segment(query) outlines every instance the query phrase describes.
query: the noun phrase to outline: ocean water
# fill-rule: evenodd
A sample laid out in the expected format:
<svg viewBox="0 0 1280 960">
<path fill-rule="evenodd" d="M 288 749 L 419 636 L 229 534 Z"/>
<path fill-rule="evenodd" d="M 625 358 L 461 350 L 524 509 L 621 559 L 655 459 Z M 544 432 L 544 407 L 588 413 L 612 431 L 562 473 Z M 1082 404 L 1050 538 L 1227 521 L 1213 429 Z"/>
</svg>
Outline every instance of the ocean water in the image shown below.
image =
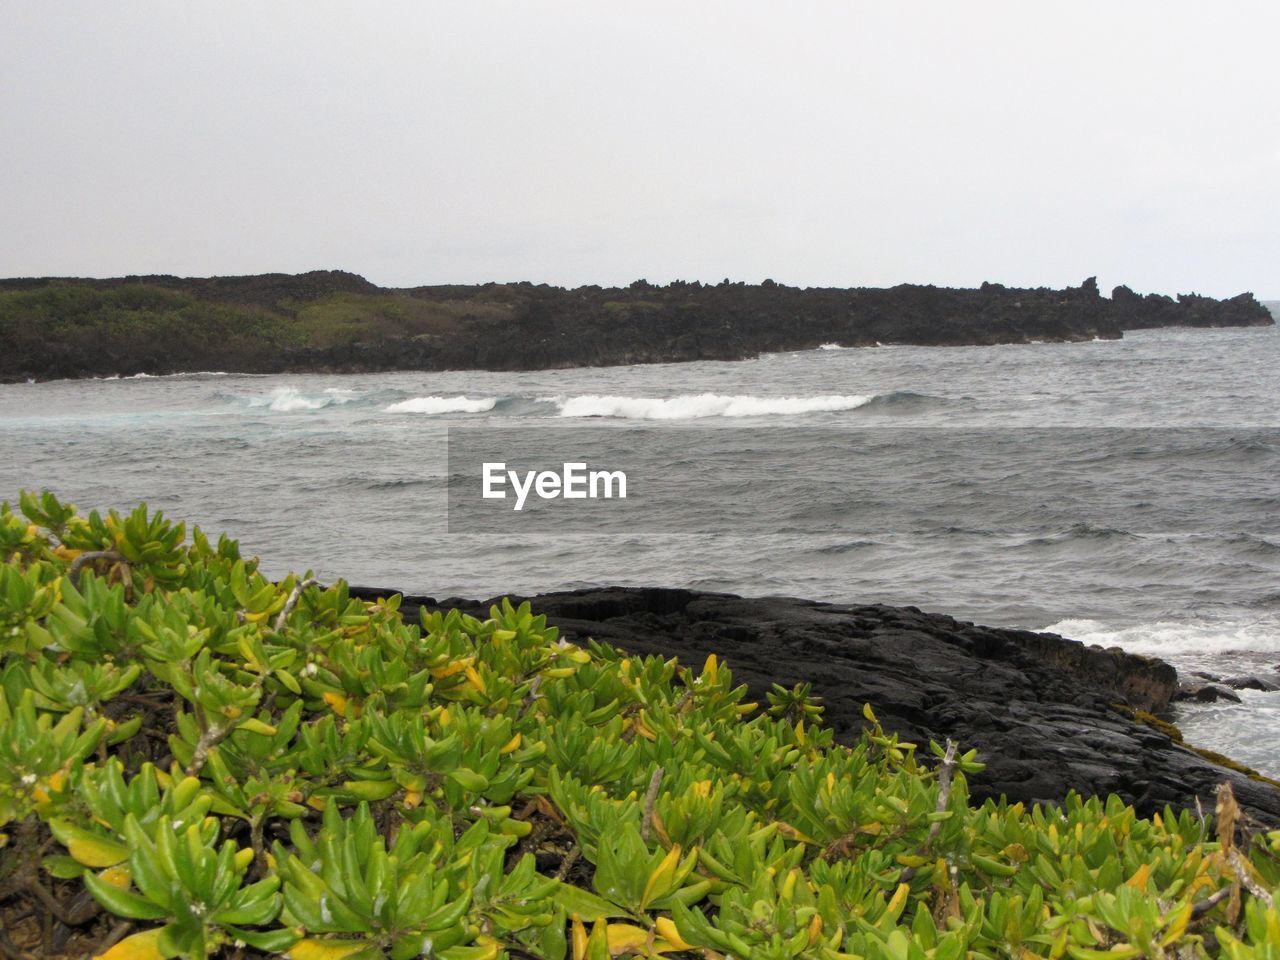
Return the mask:
<svg viewBox="0 0 1280 960">
<path fill-rule="evenodd" d="M 992 625 L 1037 628 L 1167 659 L 1182 669 L 1280 678 L 1280 333 L 1267 329 L 1141 331 L 1118 341 L 952 348 L 821 349 L 744 361 L 510 373 L 477 372 L 262 376 L 217 374 L 0 386 L 0 499 L 26 488 L 48 488 L 86 508 L 150 506 L 240 539 L 272 575 L 295 570 L 442 597 L 529 593 L 599 584 L 652 584 L 838 601 L 905 603 Z M 565 427 L 589 428 L 655 472 L 690 482 L 719 462 L 733 467 L 735 480 L 721 527 L 681 533 L 680 503 L 664 507 L 664 524 L 449 532 L 449 428 L 514 430 L 534 438 Z M 1189 739 L 1280 776 L 1280 694 L 1246 692 L 1244 704 L 1180 708 L 1177 719 Z M 859 480 L 856 510 L 847 481 Z"/>
</svg>

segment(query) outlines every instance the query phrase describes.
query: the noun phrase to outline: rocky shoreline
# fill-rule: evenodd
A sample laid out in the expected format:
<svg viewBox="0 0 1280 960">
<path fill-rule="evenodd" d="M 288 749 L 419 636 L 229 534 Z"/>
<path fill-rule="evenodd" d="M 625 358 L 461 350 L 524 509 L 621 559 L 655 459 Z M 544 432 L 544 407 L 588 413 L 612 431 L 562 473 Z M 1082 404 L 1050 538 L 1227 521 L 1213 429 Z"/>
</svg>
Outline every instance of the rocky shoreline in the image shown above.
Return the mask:
<svg viewBox="0 0 1280 960">
<path fill-rule="evenodd" d="M 1224 301 L 1195 294 L 1140 296 L 1122 285 L 1104 298 L 1093 277 L 1069 289 L 1014 288 L 991 282 L 969 289 L 904 284 L 890 288 L 797 288 L 769 281 L 760 284 L 676 282 L 662 287 L 639 280 L 624 288 L 589 286 L 571 289 L 528 283 L 381 288 L 347 271 L 316 271 L 308 274 L 199 278 L 136 276 L 110 279 L 34 278 L 0 279 L 0 381 L 211 371 L 251 373 L 479 370 L 504 371 L 749 358 L 768 352 L 811 349 L 828 343 L 848 347 L 892 344 L 939 346 L 1117 339 L 1127 330 L 1164 326 L 1265 326 L 1275 323 L 1269 311 L 1247 292 Z"/>
<path fill-rule="evenodd" d="M 1170 664 L 1048 634 L 985 627 L 908 607 L 830 604 L 792 598 L 748 598 L 678 589 L 610 587 L 544 594 L 526 599 L 571 641 L 593 637 L 635 654 L 673 656 L 695 666 L 716 652 L 757 700 L 776 682 L 788 686 L 807 681 L 826 706 L 825 721 L 845 741 L 863 726 L 862 705 L 872 703 L 883 727 L 921 745 L 950 738 L 977 750 L 987 769 L 970 780 L 976 798 L 1006 795 L 1011 801 L 1059 801 L 1071 790 L 1086 794 L 1116 794 L 1147 815 L 1167 805 L 1212 811 L 1215 788 L 1229 781 L 1241 805 L 1265 824 L 1280 824 L 1280 787 L 1243 769 L 1234 769 L 1181 743 L 1176 729 L 1156 718 L 1179 692 L 1178 675 Z M 412 622 L 419 608 L 454 607 L 484 617 L 491 602 L 405 596 L 401 609 Z M 352 587 L 353 595 L 375 598 L 390 591 Z"/>
</svg>

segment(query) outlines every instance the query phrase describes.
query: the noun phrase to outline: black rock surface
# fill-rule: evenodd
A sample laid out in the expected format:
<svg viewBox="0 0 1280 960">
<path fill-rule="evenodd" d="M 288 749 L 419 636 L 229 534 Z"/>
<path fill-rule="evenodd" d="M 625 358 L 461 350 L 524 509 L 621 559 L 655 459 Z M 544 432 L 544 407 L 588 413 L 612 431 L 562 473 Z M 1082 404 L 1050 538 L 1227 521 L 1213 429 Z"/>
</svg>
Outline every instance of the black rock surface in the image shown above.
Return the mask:
<svg viewBox="0 0 1280 960">
<path fill-rule="evenodd" d="M 526 599 L 571 641 L 592 637 L 636 654 L 660 654 L 697 666 L 715 652 L 758 700 L 773 683 L 811 682 L 826 706 L 825 721 L 841 740 L 851 739 L 863 727 L 862 705 L 871 703 L 884 727 L 919 745 L 952 737 L 965 747 L 976 747 L 987 769 L 970 779 L 975 798 L 1003 795 L 1021 801 L 1058 801 L 1072 789 L 1085 794 L 1117 794 L 1147 815 L 1169 805 L 1213 810 L 1213 792 L 1219 783 L 1230 781 L 1242 806 L 1267 823 L 1280 823 L 1280 789 L 1204 758 L 1157 728 L 1134 720 L 1134 711 L 1162 711 L 1179 688 L 1176 670 L 1166 663 L 1047 634 L 984 627 L 907 607 L 827 604 L 792 598 L 753 599 L 676 589 L 615 587 L 544 594 Z M 405 597 L 401 610 L 412 621 L 419 607 L 455 607 L 484 618 L 491 602 Z M 354 587 L 354 595 L 374 597 L 389 591 Z"/>
<path fill-rule="evenodd" d="M 1273 692 L 1280 691 L 1280 680 L 1255 674 L 1229 677 L 1222 681 L 1227 686 L 1235 690 L 1254 690 L 1266 692 Z"/>
<path fill-rule="evenodd" d="M 1231 684 L 1193 680 L 1181 683 L 1173 698 L 1174 701 L 1192 701 L 1204 703 L 1223 701 L 1240 703 L 1241 699 Z"/>
</svg>

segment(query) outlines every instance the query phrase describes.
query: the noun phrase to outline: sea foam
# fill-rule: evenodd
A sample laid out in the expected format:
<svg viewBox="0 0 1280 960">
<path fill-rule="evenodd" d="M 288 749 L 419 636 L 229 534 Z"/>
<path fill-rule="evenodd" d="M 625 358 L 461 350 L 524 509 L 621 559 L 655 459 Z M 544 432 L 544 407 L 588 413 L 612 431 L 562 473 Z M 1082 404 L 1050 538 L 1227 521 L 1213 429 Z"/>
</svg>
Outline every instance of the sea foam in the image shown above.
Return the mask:
<svg viewBox="0 0 1280 960">
<path fill-rule="evenodd" d="M 869 395 L 838 395 L 803 397 L 771 397 L 704 393 L 666 398 L 636 397 L 592 394 L 554 399 L 561 417 L 574 418 L 598 417 L 647 420 L 677 420 L 716 417 L 745 417 L 845 411 L 863 406 L 873 399 Z"/>
<path fill-rule="evenodd" d="M 1211 658 L 1224 653 L 1241 651 L 1260 652 L 1280 652 L 1280 634 L 1274 619 L 1264 616 L 1255 618 L 1212 620 L 1161 621 L 1125 626 L 1117 626 L 1090 619 L 1066 619 L 1044 628 L 1045 632 L 1054 633 L 1089 644 L 1095 644 L 1105 647 L 1117 646 L 1128 652 L 1164 658 Z"/>
<path fill-rule="evenodd" d="M 282 387 L 274 390 L 268 395 L 248 398 L 248 406 L 255 408 L 265 408 L 278 412 L 290 412 L 316 410 L 331 406 L 350 402 L 358 397 L 356 391 L 337 388 L 329 388 L 318 394 L 306 394 L 295 388 L 289 387 Z"/>
<path fill-rule="evenodd" d="M 480 413 L 492 410 L 497 402 L 496 398 L 478 398 L 474 399 L 463 396 L 444 397 L 440 396 L 428 396 L 409 399 L 391 404 L 385 408 L 385 412 L 396 413 L 414 413 L 432 415 L 452 413 Z"/>
</svg>

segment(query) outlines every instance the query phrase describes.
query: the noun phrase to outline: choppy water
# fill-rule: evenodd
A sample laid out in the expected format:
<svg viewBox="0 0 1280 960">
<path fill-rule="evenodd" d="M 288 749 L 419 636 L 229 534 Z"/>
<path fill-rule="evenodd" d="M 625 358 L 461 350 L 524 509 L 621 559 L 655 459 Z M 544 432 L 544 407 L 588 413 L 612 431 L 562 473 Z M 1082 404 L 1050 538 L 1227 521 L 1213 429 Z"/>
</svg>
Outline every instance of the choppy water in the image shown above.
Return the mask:
<svg viewBox="0 0 1280 960">
<path fill-rule="evenodd" d="M 1045 629 L 1170 659 L 1181 667 L 1280 677 L 1280 479 L 1280 334 L 1270 329 L 1144 331 L 1117 342 L 960 348 L 825 349 L 748 361 L 534 372 L 251 377 L 215 375 L 0 386 L 0 498 L 45 486 L 85 507 L 127 507 L 140 500 L 241 540 L 275 574 L 294 568 L 432 595 L 483 596 L 611 583 L 680 585 L 754 595 L 787 594 L 839 601 L 908 603 L 990 624 Z M 809 481 L 803 504 L 785 496 L 796 478 L 838 477 L 852 468 L 838 444 L 805 446 L 782 477 L 744 454 L 733 516 L 757 518 L 716 533 L 466 535 L 445 533 L 446 427 L 487 423 L 532 430 L 570 423 L 664 431 L 725 430 L 726 445 L 805 428 L 842 432 L 875 430 L 880 461 L 859 461 L 856 469 L 886 478 L 881 493 L 896 521 L 850 529 Z M 917 467 L 927 484 L 895 484 L 892 468 L 925 428 L 1002 432 L 1017 451 L 1019 430 L 1062 428 L 1062 451 L 1049 470 L 1022 463 L 1001 479 L 1041 495 L 1052 508 L 1011 519 L 1005 503 L 972 495 L 974 479 L 944 455 Z M 1244 705 L 1183 710 L 1179 719 L 1190 738 L 1280 775 L 1280 694 L 1248 694 Z M 1057 484 L 1085 484 L 1105 466 L 1139 491 L 1146 481 L 1163 481 L 1160 503 L 1122 495 L 1129 487 L 1098 489 L 1108 511 L 1105 525 L 1060 498 Z M 764 532 L 759 517 L 815 516 L 827 522 L 827 532 Z M 931 512 L 938 502 L 965 503 L 961 520 Z M 984 471 L 998 473 L 1001 459 L 992 448 Z M 1101 428 L 1127 428 L 1129 447 Z"/>
</svg>

